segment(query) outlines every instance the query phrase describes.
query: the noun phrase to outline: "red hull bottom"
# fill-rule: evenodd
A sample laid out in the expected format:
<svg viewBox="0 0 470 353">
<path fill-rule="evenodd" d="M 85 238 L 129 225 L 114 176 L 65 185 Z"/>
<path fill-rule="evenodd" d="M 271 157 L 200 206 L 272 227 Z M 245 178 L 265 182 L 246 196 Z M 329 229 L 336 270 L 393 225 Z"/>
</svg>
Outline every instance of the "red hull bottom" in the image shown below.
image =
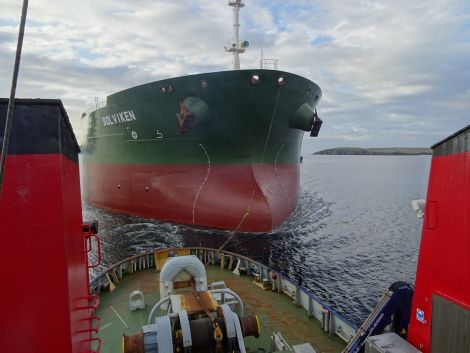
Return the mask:
<svg viewBox="0 0 470 353">
<path fill-rule="evenodd" d="M 88 163 L 84 162 L 85 200 L 90 205 L 118 212 L 173 222 L 206 227 L 253 232 L 268 232 L 276 228 L 289 217 L 296 207 L 298 199 L 299 181 L 299 163 L 277 165 L 271 164 L 231 165 L 118 165 Z"/>
</svg>

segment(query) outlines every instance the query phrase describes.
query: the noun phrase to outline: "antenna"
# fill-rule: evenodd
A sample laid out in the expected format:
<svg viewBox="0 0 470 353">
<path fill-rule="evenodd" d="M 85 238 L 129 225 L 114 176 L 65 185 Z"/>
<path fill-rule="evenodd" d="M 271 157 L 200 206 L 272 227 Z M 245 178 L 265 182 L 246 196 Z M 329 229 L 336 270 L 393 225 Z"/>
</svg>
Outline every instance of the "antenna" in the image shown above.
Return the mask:
<svg viewBox="0 0 470 353">
<path fill-rule="evenodd" d="M 17 81 L 19 70 L 22 49 L 24 34 L 27 13 L 28 5 L 28 0 L 23 0 L 23 4 L 16 52 L 12 81 L 10 95 L 8 103 L 4 132 L 2 148 L 0 158 L 0 193 L 1 195 L 6 159 L 8 154 L 8 150 L 13 116 Z"/>
<path fill-rule="evenodd" d="M 249 45 L 249 41 L 244 41 L 240 43 L 239 38 L 239 30 L 240 26 L 239 21 L 239 13 L 241 8 L 245 6 L 244 0 L 229 0 L 228 5 L 233 7 L 233 39 L 229 42 L 229 46 L 224 48 L 228 52 L 232 52 L 234 59 L 234 70 L 240 70 L 240 63 L 239 54 L 244 53 L 246 49 Z"/>
</svg>

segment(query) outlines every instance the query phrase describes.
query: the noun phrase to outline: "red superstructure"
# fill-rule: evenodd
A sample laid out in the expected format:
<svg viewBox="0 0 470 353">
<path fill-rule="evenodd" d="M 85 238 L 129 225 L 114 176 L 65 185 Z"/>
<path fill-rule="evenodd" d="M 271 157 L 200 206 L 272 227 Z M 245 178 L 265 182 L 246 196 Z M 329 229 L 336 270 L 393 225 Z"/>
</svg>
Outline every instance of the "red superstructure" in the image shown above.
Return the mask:
<svg viewBox="0 0 470 353">
<path fill-rule="evenodd" d="M 0 351 L 5 353 L 56 352 L 91 352 L 94 339 L 92 335 L 100 321 L 93 317 L 93 309 L 98 303 L 94 298 L 89 296 L 87 252 L 86 245 L 92 243 L 84 237 L 81 208 L 78 159 L 79 149 L 62 103 L 58 100 L 37 100 L 16 100 L 9 151 L 0 201 L 0 239 L 3 251 L 1 271 L 2 289 L 0 293 L 2 308 L 0 323 Z M 0 132 L 4 130 L 7 100 L 0 99 Z"/>
<path fill-rule="evenodd" d="M 408 341 L 425 353 L 470 353 L 470 152 L 470 125 L 434 146 L 428 189 L 414 295 L 410 321 Z"/>
</svg>

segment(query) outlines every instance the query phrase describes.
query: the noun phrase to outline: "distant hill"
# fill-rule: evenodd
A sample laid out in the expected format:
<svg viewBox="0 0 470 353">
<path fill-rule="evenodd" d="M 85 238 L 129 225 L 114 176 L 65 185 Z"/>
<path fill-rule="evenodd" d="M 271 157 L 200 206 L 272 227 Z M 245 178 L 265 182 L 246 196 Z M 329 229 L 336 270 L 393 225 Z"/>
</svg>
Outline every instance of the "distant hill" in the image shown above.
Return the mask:
<svg viewBox="0 0 470 353">
<path fill-rule="evenodd" d="M 431 155 L 433 151 L 429 148 L 399 147 L 375 148 L 368 148 L 346 147 L 339 147 L 337 148 L 327 149 L 313 153 L 316 155 Z"/>
</svg>

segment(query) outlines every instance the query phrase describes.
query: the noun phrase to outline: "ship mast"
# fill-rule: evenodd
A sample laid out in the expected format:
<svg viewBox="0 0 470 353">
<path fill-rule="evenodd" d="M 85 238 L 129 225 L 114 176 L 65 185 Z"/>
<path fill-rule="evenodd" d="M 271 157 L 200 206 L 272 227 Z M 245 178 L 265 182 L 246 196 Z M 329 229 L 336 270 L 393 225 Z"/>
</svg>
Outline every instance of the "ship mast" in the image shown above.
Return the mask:
<svg viewBox="0 0 470 353">
<path fill-rule="evenodd" d="M 225 51 L 233 53 L 234 61 L 234 70 L 240 70 L 240 61 L 239 54 L 244 53 L 249 44 L 246 40 L 240 43 L 239 36 L 239 30 L 240 26 L 239 21 L 239 13 L 241 8 L 245 6 L 244 0 L 229 0 L 228 5 L 233 7 L 233 39 L 229 43 L 229 48 L 225 47 Z"/>
</svg>

